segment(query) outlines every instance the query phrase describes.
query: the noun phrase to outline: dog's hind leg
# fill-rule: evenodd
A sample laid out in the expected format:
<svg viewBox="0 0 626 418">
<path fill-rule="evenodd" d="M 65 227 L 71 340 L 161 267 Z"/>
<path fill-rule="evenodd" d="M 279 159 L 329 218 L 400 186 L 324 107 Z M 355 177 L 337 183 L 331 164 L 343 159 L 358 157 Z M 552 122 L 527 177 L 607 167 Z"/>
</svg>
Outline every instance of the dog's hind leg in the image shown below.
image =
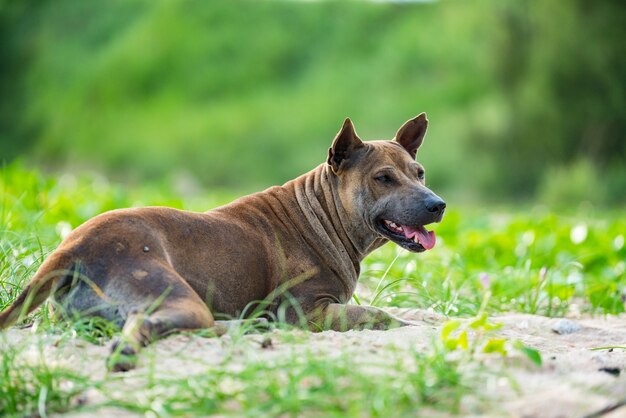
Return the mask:
<svg viewBox="0 0 626 418">
<path fill-rule="evenodd" d="M 149 284 L 153 291 L 158 288 L 163 289 L 164 285 L 168 285 L 160 295 L 152 292 L 149 306 L 145 303 L 134 303 L 135 307 L 130 309 L 126 317 L 120 338 L 113 343 L 107 365 L 113 371 L 126 371 L 134 368 L 136 357 L 141 348 L 149 344 L 159 338 L 174 332 L 210 328 L 215 327 L 215 321 L 207 306 L 186 282 L 176 273 L 168 268 L 157 273 L 153 272 L 154 277 Z M 159 284 L 155 286 L 155 281 L 159 281 Z"/>
<path fill-rule="evenodd" d="M 215 325 L 213 318 L 205 304 L 191 299 L 178 299 L 174 301 L 170 301 L 166 298 L 160 306 L 151 313 L 139 310 L 134 310 L 129 313 L 123 328 L 121 337 L 113 343 L 108 363 L 109 368 L 113 371 L 126 371 L 134 368 L 136 357 L 141 348 L 162 337 L 175 332 L 210 328 Z"/>
</svg>

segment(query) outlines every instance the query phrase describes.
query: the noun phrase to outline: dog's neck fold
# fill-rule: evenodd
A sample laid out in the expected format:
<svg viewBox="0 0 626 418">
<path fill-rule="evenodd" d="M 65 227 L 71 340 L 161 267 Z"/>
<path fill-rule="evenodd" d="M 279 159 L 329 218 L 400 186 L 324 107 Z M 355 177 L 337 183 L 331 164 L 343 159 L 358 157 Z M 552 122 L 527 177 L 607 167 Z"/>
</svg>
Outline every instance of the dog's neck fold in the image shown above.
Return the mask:
<svg viewBox="0 0 626 418">
<path fill-rule="evenodd" d="M 350 276 L 356 284 L 360 269 L 360 263 L 366 255 L 387 241 L 382 239 L 365 224 L 362 219 L 352 219 L 341 203 L 337 185 L 336 175 L 332 172 L 327 164 L 323 164 L 284 186 L 293 188 L 294 194 L 300 208 L 308 221 L 313 232 L 325 242 L 325 247 L 333 251 L 327 256 L 335 260 L 327 260 L 331 264 L 335 263 L 342 264 L 349 258 L 353 272 Z M 336 273 L 346 274 L 345 266 L 341 266 L 344 271 Z"/>
</svg>

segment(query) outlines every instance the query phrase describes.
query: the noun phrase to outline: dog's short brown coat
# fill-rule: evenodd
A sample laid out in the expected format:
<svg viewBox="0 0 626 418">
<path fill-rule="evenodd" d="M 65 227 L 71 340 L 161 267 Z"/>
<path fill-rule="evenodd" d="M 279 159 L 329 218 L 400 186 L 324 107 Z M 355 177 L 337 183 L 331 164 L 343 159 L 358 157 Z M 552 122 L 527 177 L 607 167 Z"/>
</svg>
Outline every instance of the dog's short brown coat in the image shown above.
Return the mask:
<svg viewBox="0 0 626 418">
<path fill-rule="evenodd" d="M 424 251 L 419 243 L 392 236 L 380 224 L 386 219 L 409 227 L 440 221 L 445 204 L 424 185 L 423 168 L 413 160 L 428 128 L 425 113 L 403 124 L 393 141 L 360 141 L 349 118 L 345 122 L 330 148 L 327 161 L 309 172 L 283 185 L 244 197 L 206 213 L 196 213 L 161 207 L 114 210 L 93 218 L 73 231 L 44 263 L 16 301 L 0 315 L 0 327 L 6 327 L 41 303 L 51 294 L 65 311 L 104 317 L 123 325 L 124 353 L 133 354 L 150 341 L 174 330 L 208 328 L 215 326 L 214 315 L 237 317 L 249 315 L 255 303 L 276 316 L 282 312 L 289 323 L 308 322 L 312 328 L 348 329 L 368 326 L 381 329 L 406 324 L 401 320 L 371 307 L 347 305 L 355 289 L 359 274 L 359 266 L 364 257 L 390 239 L 412 251 Z M 112 365 L 117 369 L 128 369 L 129 365 L 121 361 Z"/>
</svg>

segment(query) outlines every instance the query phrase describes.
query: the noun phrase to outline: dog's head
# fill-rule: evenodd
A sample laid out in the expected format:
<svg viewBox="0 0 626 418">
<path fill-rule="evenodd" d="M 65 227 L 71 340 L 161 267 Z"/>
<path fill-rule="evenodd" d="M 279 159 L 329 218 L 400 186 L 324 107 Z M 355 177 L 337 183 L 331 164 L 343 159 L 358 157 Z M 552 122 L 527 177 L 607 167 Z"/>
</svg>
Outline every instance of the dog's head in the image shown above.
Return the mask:
<svg viewBox="0 0 626 418">
<path fill-rule="evenodd" d="M 423 141 L 428 125 L 425 112 L 401 125 L 393 141 L 373 141 L 363 142 L 358 136 L 350 119 L 347 118 L 329 150 L 327 162 L 337 181 L 340 199 L 354 224 L 351 228 L 366 227 L 376 234 L 414 252 L 421 252 L 434 247 L 436 239 L 433 231 L 426 230 L 425 225 L 441 221 L 446 205 L 442 199 L 425 186 L 425 171 L 422 165 L 415 161 L 416 154 Z"/>
</svg>

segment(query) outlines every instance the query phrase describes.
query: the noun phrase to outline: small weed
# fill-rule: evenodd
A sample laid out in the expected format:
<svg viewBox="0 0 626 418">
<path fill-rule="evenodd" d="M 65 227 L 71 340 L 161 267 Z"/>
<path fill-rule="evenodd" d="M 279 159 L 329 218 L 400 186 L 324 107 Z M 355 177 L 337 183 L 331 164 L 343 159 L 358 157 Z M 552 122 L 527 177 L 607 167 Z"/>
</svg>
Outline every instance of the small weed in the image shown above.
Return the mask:
<svg viewBox="0 0 626 418">
<path fill-rule="evenodd" d="M 531 361 L 538 366 L 542 366 L 542 359 L 539 351 L 531 347 L 524 345 L 521 341 L 515 340 L 510 340 L 501 336 L 495 335 L 495 332 L 501 328 L 502 324 L 491 322 L 485 310 L 488 305 L 491 294 L 487 293 L 484 298 L 480 309 L 476 317 L 468 321 L 464 322 L 458 319 L 450 320 L 443 324 L 440 337 L 444 347 L 448 350 L 453 351 L 459 349 L 466 353 L 467 360 L 471 361 L 477 353 L 500 353 L 503 357 L 507 355 L 511 348 L 518 350 L 526 356 Z"/>
</svg>

